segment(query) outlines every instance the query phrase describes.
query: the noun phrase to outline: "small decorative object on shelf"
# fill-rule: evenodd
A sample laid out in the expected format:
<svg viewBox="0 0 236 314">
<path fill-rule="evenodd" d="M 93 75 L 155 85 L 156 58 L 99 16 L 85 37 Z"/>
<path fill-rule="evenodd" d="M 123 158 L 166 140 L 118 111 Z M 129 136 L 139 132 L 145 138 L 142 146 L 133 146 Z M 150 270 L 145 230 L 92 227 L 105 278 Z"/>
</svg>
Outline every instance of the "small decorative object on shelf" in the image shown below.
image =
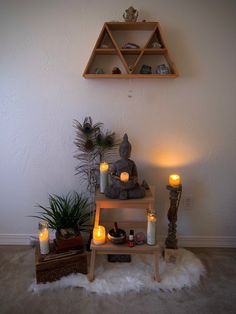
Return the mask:
<svg viewBox="0 0 236 314">
<path fill-rule="evenodd" d="M 121 70 L 117 67 L 113 67 L 112 72 L 112 74 L 121 74 Z"/>
<path fill-rule="evenodd" d="M 104 193 L 106 187 L 108 183 L 108 171 L 109 167 L 108 163 L 104 162 L 103 162 L 101 163 L 100 164 L 100 192 L 103 193 Z"/>
<path fill-rule="evenodd" d="M 158 41 L 154 41 L 152 44 L 152 48 L 161 48 L 162 46 Z"/>
<path fill-rule="evenodd" d="M 123 45 L 122 49 L 139 49 L 140 47 L 140 46 L 134 43 L 129 43 L 131 42 L 127 43 L 124 45 Z"/>
<path fill-rule="evenodd" d="M 114 228 L 110 230 L 109 229 L 108 235 L 108 239 L 114 244 L 121 244 L 125 242 L 126 240 L 126 234 L 125 230 L 118 228 L 117 222 L 114 222 Z"/>
<path fill-rule="evenodd" d="M 96 245 L 101 245 L 105 243 L 106 241 L 106 234 L 105 227 L 101 225 L 97 225 L 99 226 L 94 227 L 93 232 L 93 243 Z"/>
<path fill-rule="evenodd" d="M 147 215 L 147 221 L 148 219 L 147 226 L 147 244 L 150 245 L 155 245 L 156 243 L 156 223 L 157 219 L 156 218 L 156 214 L 153 212 L 148 212 Z"/>
<path fill-rule="evenodd" d="M 104 70 L 101 68 L 96 68 L 94 72 L 96 74 L 104 74 Z"/>
<path fill-rule="evenodd" d="M 39 238 L 40 252 L 43 256 L 44 255 L 49 253 L 49 236 L 48 225 L 46 221 L 43 221 L 39 222 Z"/>
<path fill-rule="evenodd" d="M 135 244 L 140 245 L 145 244 L 146 242 L 146 237 L 144 233 L 143 232 L 139 232 L 137 233 L 136 233 L 134 238 L 135 240 Z"/>
<path fill-rule="evenodd" d="M 165 64 L 160 64 L 162 65 L 158 65 L 156 71 L 157 74 L 165 75 L 166 74 L 170 74 L 170 70 L 168 66 Z"/>
<path fill-rule="evenodd" d="M 101 44 L 100 48 L 105 49 L 107 49 L 111 47 L 107 44 Z"/>
<path fill-rule="evenodd" d="M 134 235 L 134 230 L 130 230 L 129 236 L 128 239 L 128 246 L 130 247 L 134 247 L 135 246 Z"/>
<path fill-rule="evenodd" d="M 142 65 L 140 72 L 140 74 L 152 74 L 152 70 L 151 66 L 147 65 L 143 64 L 145 65 Z"/>
<path fill-rule="evenodd" d="M 126 23 L 127 22 L 136 22 L 138 17 L 138 11 L 131 6 L 127 9 L 126 9 L 123 15 L 123 17 Z"/>
<path fill-rule="evenodd" d="M 168 228 L 168 235 L 165 241 L 166 248 L 165 251 L 165 260 L 168 262 L 175 262 L 177 258 L 177 250 L 178 248 L 176 235 L 177 219 L 177 214 L 180 201 L 182 192 L 182 186 L 179 175 L 174 174 L 169 176 L 169 185 L 167 185 L 167 189 L 169 190 L 170 207 L 168 211 L 168 215 L 167 216 L 169 221 Z"/>
</svg>

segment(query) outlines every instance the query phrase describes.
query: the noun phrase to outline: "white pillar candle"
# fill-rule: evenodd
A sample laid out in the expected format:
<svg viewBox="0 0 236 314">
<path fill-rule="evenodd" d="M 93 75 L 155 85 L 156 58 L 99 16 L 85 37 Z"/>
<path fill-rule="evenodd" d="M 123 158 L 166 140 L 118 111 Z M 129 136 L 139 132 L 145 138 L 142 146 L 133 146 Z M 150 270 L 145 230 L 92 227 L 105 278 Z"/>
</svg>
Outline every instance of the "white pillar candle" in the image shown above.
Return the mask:
<svg viewBox="0 0 236 314">
<path fill-rule="evenodd" d="M 40 230 L 39 236 L 40 252 L 42 254 L 48 254 L 49 252 L 49 233 L 47 228 L 43 228 L 45 229 Z"/>
<path fill-rule="evenodd" d="M 147 218 L 147 244 L 150 245 L 155 245 L 156 243 L 156 217 L 155 213 L 148 213 Z"/>
<path fill-rule="evenodd" d="M 109 169 L 108 163 L 104 162 L 103 161 L 100 165 L 100 192 L 103 193 L 104 193 L 106 187 L 108 183 L 108 167 Z"/>
</svg>

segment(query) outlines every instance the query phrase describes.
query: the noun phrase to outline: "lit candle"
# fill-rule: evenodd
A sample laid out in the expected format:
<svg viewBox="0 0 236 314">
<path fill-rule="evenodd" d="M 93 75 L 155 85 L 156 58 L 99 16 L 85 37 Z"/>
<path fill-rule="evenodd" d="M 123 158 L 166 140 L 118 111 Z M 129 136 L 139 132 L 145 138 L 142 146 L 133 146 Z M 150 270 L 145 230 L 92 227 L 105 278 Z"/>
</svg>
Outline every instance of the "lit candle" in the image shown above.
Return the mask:
<svg viewBox="0 0 236 314">
<path fill-rule="evenodd" d="M 128 182 L 129 180 L 129 173 L 125 172 L 122 172 L 120 175 L 120 180 L 123 182 Z"/>
<path fill-rule="evenodd" d="M 179 187 L 180 183 L 181 183 L 180 178 L 180 176 L 176 174 L 173 174 L 169 176 L 169 185 L 176 188 Z"/>
<path fill-rule="evenodd" d="M 41 228 L 39 235 L 40 252 L 42 254 L 48 254 L 49 252 L 49 233 L 47 228 L 46 227 L 42 229 Z"/>
<path fill-rule="evenodd" d="M 100 225 L 99 225 L 95 227 L 94 226 L 93 233 L 93 243 L 96 245 L 101 245 L 105 243 L 106 239 L 106 232 L 104 227 Z"/>
<path fill-rule="evenodd" d="M 155 245 L 156 243 L 156 217 L 155 213 L 151 212 L 150 211 L 147 215 L 147 221 L 148 219 L 147 226 L 147 244 L 150 245 Z"/>
<path fill-rule="evenodd" d="M 106 187 L 108 182 L 108 170 L 109 166 L 108 163 L 104 162 L 103 162 L 101 163 L 100 164 L 100 192 L 103 193 L 104 193 Z"/>
</svg>

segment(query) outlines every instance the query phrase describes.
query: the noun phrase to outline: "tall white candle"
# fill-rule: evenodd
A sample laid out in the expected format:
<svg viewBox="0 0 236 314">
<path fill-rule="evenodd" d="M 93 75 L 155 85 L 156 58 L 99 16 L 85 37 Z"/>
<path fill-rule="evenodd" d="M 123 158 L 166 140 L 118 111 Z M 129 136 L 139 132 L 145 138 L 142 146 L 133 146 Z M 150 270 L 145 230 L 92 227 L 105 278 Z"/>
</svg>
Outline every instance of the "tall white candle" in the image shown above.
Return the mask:
<svg viewBox="0 0 236 314">
<path fill-rule="evenodd" d="M 39 236 L 40 252 L 42 254 L 48 254 L 49 252 L 49 233 L 47 228 L 43 228 L 45 229 L 40 230 Z"/>
<path fill-rule="evenodd" d="M 155 245 L 156 243 L 156 215 L 153 213 L 148 213 L 147 218 L 147 244 L 150 245 Z"/>
<path fill-rule="evenodd" d="M 108 167 L 109 169 L 108 163 L 104 162 L 103 161 L 100 165 L 100 192 L 103 193 L 104 193 L 106 187 L 108 183 Z"/>
</svg>

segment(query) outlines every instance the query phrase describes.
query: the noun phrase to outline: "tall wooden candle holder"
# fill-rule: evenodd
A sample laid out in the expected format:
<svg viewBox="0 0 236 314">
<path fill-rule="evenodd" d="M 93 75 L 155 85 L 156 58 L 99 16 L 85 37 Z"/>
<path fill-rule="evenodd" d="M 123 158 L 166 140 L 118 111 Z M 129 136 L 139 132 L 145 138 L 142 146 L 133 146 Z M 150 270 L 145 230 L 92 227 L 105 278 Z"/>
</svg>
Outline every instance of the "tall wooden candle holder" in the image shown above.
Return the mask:
<svg viewBox="0 0 236 314">
<path fill-rule="evenodd" d="M 167 216 L 169 221 L 168 228 L 168 235 L 165 241 L 166 248 L 169 249 L 176 249 L 178 248 L 176 235 L 177 223 L 176 225 L 177 219 L 177 214 L 180 201 L 182 192 L 182 186 L 180 183 L 178 186 L 174 187 L 170 185 L 167 185 L 167 189 L 169 190 L 170 207 L 168 211 L 168 215 Z"/>
</svg>

